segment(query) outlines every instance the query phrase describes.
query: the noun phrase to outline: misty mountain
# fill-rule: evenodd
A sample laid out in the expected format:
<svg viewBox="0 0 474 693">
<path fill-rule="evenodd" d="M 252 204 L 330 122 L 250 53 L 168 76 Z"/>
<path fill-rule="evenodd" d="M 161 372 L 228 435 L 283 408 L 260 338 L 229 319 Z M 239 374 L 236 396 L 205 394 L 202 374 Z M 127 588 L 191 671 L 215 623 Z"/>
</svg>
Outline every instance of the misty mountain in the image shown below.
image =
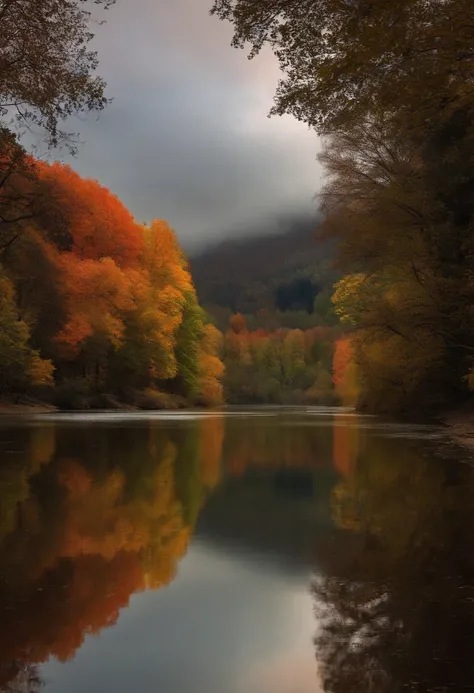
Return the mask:
<svg viewBox="0 0 474 693">
<path fill-rule="evenodd" d="M 321 219 L 314 215 L 282 216 L 273 223 L 273 235 L 268 228 L 257 229 L 254 235 L 230 240 L 215 245 L 192 257 L 190 261 L 191 269 L 200 302 L 222 327 L 230 313 L 240 312 L 248 316 L 273 317 L 272 327 L 281 326 L 282 321 L 290 320 L 288 327 L 310 327 L 312 314 L 318 299 L 324 304 L 328 302 L 336 274 L 332 268 L 333 249 L 330 243 L 316 240 L 316 231 Z M 295 322 L 295 313 L 299 316 Z"/>
</svg>

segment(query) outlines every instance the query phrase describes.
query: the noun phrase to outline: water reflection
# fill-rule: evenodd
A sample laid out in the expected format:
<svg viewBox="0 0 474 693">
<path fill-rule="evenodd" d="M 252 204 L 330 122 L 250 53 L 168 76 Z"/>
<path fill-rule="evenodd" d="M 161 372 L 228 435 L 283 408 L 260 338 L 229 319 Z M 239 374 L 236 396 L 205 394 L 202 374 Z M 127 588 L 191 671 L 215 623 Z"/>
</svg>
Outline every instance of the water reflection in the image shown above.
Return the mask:
<svg viewBox="0 0 474 693">
<path fill-rule="evenodd" d="M 338 693 L 388 693 L 405 690 L 420 692 L 453 692 L 473 690 L 474 684 L 474 661 L 472 655 L 472 638 L 474 631 L 474 468 L 462 451 L 436 448 L 431 444 L 364 434 L 352 438 L 352 455 L 346 456 L 347 447 L 337 446 L 344 451 L 344 462 L 336 462 L 343 475 L 332 496 L 333 517 L 342 532 L 337 541 L 325 547 L 323 570 L 314 581 L 313 592 L 318 628 L 315 644 L 324 691 Z"/>
<path fill-rule="evenodd" d="M 34 666 L 53 656 L 64 662 L 73 656 L 88 634 L 95 634 L 114 624 L 133 593 L 169 584 L 175 574 L 177 561 L 185 554 L 199 509 L 218 479 L 221 459 L 222 422 L 218 417 L 188 426 L 184 435 L 155 426 L 109 428 L 57 427 L 53 424 L 3 429 L 0 472 L 0 685 L 5 690 L 34 689 L 38 682 Z"/>
<path fill-rule="evenodd" d="M 89 417 L 45 418 L 0 423 L 0 687 L 2 693 L 129 691 L 132 686 L 146 691 L 161 686 L 169 693 L 314 693 L 393 693 L 405 690 L 430 693 L 470 690 L 474 685 L 470 640 L 474 625 L 474 559 L 472 555 L 474 492 L 473 465 L 443 443 L 439 432 L 429 427 L 396 426 L 346 413 L 295 410 L 209 415 L 106 417 L 96 422 Z"/>
</svg>

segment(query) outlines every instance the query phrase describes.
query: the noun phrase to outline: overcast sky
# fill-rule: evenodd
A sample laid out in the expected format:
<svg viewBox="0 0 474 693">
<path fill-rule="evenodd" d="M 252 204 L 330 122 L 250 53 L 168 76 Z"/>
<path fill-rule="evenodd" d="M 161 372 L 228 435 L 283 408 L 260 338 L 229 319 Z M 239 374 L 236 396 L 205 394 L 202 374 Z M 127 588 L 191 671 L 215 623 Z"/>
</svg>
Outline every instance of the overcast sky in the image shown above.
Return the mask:
<svg viewBox="0 0 474 693">
<path fill-rule="evenodd" d="M 281 211 L 314 207 L 313 195 L 319 187 L 320 171 L 315 159 L 318 146 L 317 135 L 290 117 L 267 119 L 278 77 L 278 68 L 270 51 L 249 62 L 245 52 L 230 48 L 231 27 L 208 15 L 212 0 L 117 0 L 117 4 L 108 12 L 106 25 L 97 28 L 96 47 L 99 51 L 100 73 L 108 81 L 108 94 L 115 99 L 98 120 L 93 116 L 80 123 L 82 145 L 72 165 L 82 175 L 97 179 L 118 195 L 140 222 L 158 217 L 170 220 L 185 248 L 191 249 L 210 240 L 228 237 Z"/>
</svg>

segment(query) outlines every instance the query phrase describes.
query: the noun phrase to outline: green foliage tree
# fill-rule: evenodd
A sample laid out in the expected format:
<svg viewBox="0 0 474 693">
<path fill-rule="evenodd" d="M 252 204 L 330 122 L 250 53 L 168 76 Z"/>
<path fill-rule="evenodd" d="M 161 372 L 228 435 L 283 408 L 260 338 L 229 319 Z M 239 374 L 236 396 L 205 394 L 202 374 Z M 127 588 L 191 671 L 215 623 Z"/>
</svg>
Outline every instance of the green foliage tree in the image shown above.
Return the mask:
<svg viewBox="0 0 474 693">
<path fill-rule="evenodd" d="M 188 292 L 185 297 L 185 304 L 183 310 L 183 315 L 181 323 L 177 331 L 175 353 L 178 366 L 178 374 L 176 384 L 179 392 L 186 396 L 191 396 L 195 395 L 198 384 L 199 370 L 199 359 L 200 343 L 203 336 L 203 332 L 205 316 L 204 312 L 200 307 L 194 292 Z"/>
<path fill-rule="evenodd" d="M 260 330 L 235 333 L 231 318 L 231 327 L 224 336 L 224 358 L 225 370 L 224 379 L 225 399 L 231 403 L 250 403 L 297 404 L 302 402 L 327 404 L 336 401 L 331 376 L 333 331 L 329 328 L 316 328 L 304 331 L 297 329 L 279 329 L 272 332 Z"/>
<path fill-rule="evenodd" d="M 20 318 L 15 301 L 14 290 L 12 284 L 7 277 L 0 275 L 0 393 L 4 394 L 13 391 L 24 392 L 31 383 L 40 385 L 51 383 L 53 367 L 50 361 L 42 360 L 37 352 L 33 350 L 29 344 L 29 331 L 25 322 Z"/>
</svg>

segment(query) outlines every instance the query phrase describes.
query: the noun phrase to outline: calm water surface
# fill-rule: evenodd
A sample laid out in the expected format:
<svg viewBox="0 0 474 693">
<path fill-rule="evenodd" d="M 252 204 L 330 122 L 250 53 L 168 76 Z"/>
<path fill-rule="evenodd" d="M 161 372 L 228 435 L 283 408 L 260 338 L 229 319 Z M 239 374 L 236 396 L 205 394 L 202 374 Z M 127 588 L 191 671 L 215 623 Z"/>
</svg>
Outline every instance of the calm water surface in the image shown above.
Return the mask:
<svg viewBox="0 0 474 693">
<path fill-rule="evenodd" d="M 217 413 L 135 414 L 58 414 L 0 419 L 0 691 L 68 693 L 316 693 L 456 692 L 474 690 L 474 466 L 469 451 L 459 450 L 435 427 L 391 424 L 339 409 L 284 409 L 232 410 Z"/>
</svg>

